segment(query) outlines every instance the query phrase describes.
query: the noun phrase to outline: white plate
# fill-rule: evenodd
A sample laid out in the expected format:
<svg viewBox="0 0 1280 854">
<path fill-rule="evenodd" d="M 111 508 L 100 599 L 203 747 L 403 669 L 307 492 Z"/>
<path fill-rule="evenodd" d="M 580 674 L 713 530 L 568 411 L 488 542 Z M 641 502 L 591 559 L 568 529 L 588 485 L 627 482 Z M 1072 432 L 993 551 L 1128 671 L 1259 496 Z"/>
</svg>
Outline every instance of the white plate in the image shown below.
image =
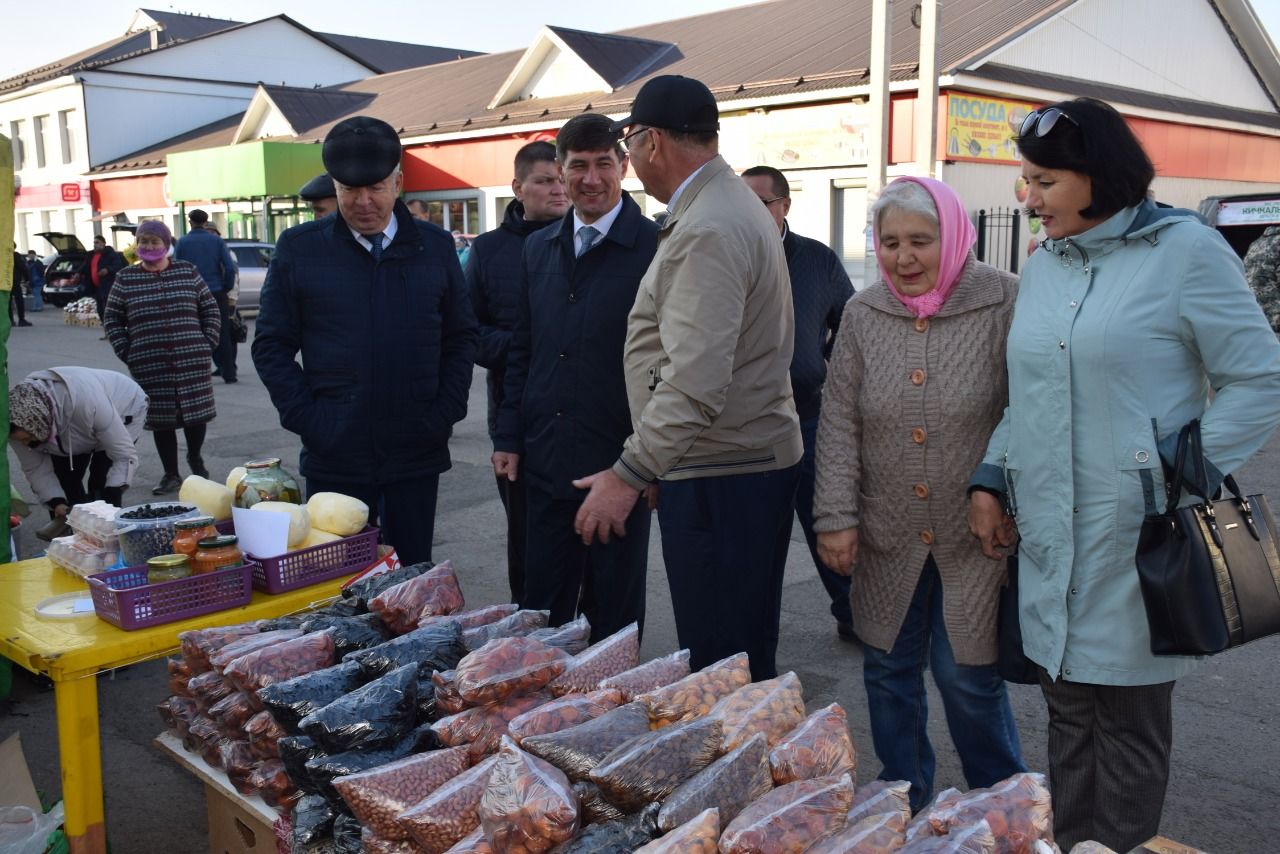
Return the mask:
<svg viewBox="0 0 1280 854">
<path fill-rule="evenodd" d="M 75 619 L 88 616 L 96 616 L 91 595 L 88 591 L 61 594 L 45 599 L 38 603 L 35 609 L 37 615 L 46 619 L 63 620 Z"/>
</svg>

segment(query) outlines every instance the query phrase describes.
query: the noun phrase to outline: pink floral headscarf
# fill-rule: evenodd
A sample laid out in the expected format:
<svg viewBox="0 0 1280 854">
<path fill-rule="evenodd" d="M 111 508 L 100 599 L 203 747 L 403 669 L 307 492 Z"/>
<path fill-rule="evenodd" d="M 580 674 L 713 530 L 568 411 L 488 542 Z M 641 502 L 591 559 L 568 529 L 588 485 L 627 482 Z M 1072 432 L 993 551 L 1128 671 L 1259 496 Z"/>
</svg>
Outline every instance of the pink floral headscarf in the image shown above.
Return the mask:
<svg viewBox="0 0 1280 854">
<path fill-rule="evenodd" d="M 930 195 L 937 210 L 940 234 L 941 256 L 935 287 L 927 293 L 913 297 L 902 294 L 894 286 L 887 270 L 880 264 L 881 275 L 892 294 L 917 317 L 927 318 L 937 313 L 955 287 L 970 250 L 976 241 L 976 233 L 960 199 L 950 187 L 943 182 L 923 177 L 903 176 L 890 183 L 909 182 L 922 186 Z M 874 235 L 874 244 L 878 255 L 880 239 L 877 223 Z"/>
</svg>

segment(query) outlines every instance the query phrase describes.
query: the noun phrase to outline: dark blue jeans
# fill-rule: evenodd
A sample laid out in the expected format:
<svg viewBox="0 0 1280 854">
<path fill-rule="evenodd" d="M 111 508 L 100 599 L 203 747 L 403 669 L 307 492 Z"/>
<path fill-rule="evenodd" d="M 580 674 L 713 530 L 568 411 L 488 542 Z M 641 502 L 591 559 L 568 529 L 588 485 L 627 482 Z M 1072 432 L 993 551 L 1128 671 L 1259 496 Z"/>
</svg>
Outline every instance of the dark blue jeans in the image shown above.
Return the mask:
<svg viewBox="0 0 1280 854">
<path fill-rule="evenodd" d="M 815 417 L 800 421 L 804 448 L 804 453 L 801 463 L 795 503 L 796 516 L 800 523 L 813 561 L 823 585 L 831 600 L 830 609 L 832 615 L 838 623 L 853 625 L 850 600 L 851 577 L 840 575 L 828 568 L 820 558 L 817 550 L 813 511 L 815 490 L 816 467 L 815 458 L 816 433 L 819 419 Z"/>
<path fill-rule="evenodd" d="M 890 653 L 864 646 L 864 674 L 875 753 L 883 766 L 879 779 L 909 781 L 912 812 L 922 809 L 931 799 L 936 758 L 927 734 L 928 709 L 924 673 L 928 666 L 940 691 L 951 737 L 958 753 L 969 788 L 986 787 L 1025 769 L 1004 681 L 993 664 L 980 667 L 956 664 L 944 622 L 943 592 L 937 567 L 931 554 L 927 560 L 899 636 Z"/>
</svg>

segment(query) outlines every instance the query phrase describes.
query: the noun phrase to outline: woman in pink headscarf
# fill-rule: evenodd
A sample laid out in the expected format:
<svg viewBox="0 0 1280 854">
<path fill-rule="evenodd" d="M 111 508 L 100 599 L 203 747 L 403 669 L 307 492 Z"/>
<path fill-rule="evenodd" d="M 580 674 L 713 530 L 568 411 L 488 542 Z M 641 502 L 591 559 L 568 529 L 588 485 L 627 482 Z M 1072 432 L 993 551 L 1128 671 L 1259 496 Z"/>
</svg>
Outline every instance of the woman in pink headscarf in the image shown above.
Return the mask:
<svg viewBox="0 0 1280 854">
<path fill-rule="evenodd" d="M 1005 686 L 996 669 L 996 612 L 1006 567 L 986 557 L 968 528 L 966 489 L 1007 403 L 1005 344 L 1016 292 L 1016 277 L 978 261 L 971 250 L 976 234 L 959 198 L 944 183 L 909 176 L 892 182 L 872 207 L 875 243 L 882 279 L 848 301 L 836 341 L 824 390 L 817 446 L 815 521 L 820 556 L 834 571 L 855 574 L 852 597 L 855 624 L 864 643 L 864 677 L 876 754 L 882 763 L 881 780 L 909 780 L 912 809 L 922 809 L 932 794 L 935 759 L 927 734 L 926 669 L 930 669 L 941 694 L 949 728 L 970 788 L 990 785 L 1024 768 Z"/>
</svg>

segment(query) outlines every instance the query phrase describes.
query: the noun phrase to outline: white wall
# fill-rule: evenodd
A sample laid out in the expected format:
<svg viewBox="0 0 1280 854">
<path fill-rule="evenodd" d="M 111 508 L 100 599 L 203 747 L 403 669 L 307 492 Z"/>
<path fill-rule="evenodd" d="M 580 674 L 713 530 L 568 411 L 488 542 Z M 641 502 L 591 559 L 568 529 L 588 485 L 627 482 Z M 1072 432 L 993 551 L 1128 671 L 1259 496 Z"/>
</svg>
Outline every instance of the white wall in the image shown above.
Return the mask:
<svg viewBox="0 0 1280 854">
<path fill-rule="evenodd" d="M 160 75 L 188 76 L 196 73 L 221 80 L 255 83 L 260 82 L 305 87 L 342 83 L 371 76 L 371 70 L 340 52 L 320 42 L 297 27 L 275 17 L 225 32 L 110 64 L 111 70 Z"/>
</svg>

